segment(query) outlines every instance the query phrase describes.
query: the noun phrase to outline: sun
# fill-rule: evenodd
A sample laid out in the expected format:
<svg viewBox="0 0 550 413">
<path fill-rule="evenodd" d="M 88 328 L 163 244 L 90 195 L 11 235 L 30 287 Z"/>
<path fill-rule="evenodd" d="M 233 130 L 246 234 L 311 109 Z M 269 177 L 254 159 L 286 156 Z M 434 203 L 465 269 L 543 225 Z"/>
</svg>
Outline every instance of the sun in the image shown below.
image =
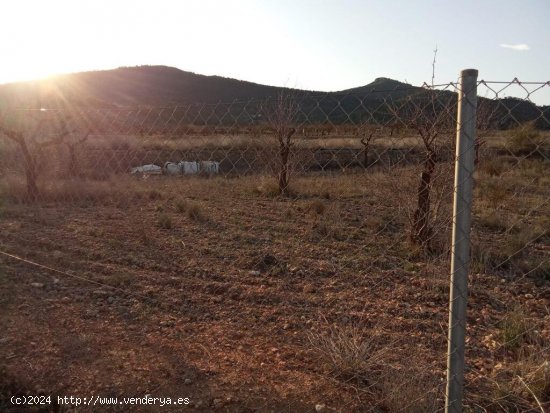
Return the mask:
<svg viewBox="0 0 550 413">
<path fill-rule="evenodd" d="M 86 19 L 87 7 L 85 3 L 65 0 L 38 1 L 34 0 L 7 2 L 2 5 L 2 23 L 0 27 L 0 54 L 2 61 L 0 68 L 0 83 L 14 82 L 46 78 L 58 74 L 112 67 L 109 63 L 117 55 L 112 52 L 104 52 L 99 44 L 104 43 L 102 36 L 101 25 L 94 26 L 99 19 Z M 98 39 L 103 40 L 98 44 Z"/>
</svg>

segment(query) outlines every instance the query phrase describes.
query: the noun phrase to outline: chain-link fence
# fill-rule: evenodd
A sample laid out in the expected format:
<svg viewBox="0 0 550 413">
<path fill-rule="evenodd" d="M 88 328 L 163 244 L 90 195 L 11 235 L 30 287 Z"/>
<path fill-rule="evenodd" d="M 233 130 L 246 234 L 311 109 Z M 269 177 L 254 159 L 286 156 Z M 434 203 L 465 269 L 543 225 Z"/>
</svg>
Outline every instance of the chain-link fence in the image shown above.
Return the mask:
<svg viewBox="0 0 550 413">
<path fill-rule="evenodd" d="M 10 394 L 153 396 L 187 397 L 198 411 L 352 411 L 431 412 L 444 410 L 445 397 L 451 237 L 459 84 L 451 84 L 326 94 L 287 92 L 271 99 L 212 104 L 188 104 L 175 107 L 105 108 L 74 106 L 52 109 L 5 109 L 0 114 L 1 237 L 2 340 L 2 407 L 8 409 Z M 550 400 L 549 193 L 550 108 L 532 101 L 550 90 L 550 84 L 478 82 L 473 199 L 464 406 L 471 411 L 542 411 Z M 166 411 L 180 411 L 181 407 L 165 406 Z"/>
</svg>

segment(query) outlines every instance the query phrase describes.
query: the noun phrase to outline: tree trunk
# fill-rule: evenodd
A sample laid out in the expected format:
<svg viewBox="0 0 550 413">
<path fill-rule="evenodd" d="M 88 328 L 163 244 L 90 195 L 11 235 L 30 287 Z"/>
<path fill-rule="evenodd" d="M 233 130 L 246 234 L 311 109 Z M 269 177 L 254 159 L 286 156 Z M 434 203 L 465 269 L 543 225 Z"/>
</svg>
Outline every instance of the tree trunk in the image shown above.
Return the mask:
<svg viewBox="0 0 550 413">
<path fill-rule="evenodd" d="M 368 167 L 368 157 L 370 142 L 370 136 L 368 141 L 366 141 L 363 137 L 360 141 L 361 143 L 364 147 L 362 153 L 363 151 L 363 165 L 364 169 L 367 169 Z"/>
<path fill-rule="evenodd" d="M 281 143 L 280 152 L 281 162 L 281 166 L 278 179 L 279 189 L 279 193 L 284 196 L 288 195 L 288 165 L 290 150 L 290 146 L 285 143 Z"/>
<path fill-rule="evenodd" d="M 279 133 L 280 157 L 281 163 L 281 167 L 278 178 L 279 190 L 280 195 L 284 196 L 288 196 L 289 176 L 288 178 L 289 168 L 289 162 L 291 145 L 292 145 L 291 139 L 296 130 L 295 128 L 292 128 L 285 133 L 287 134 Z"/>
<path fill-rule="evenodd" d="M 432 177 L 435 170 L 435 154 L 433 150 L 429 150 L 423 165 L 423 170 L 421 174 L 421 180 L 417 191 L 418 197 L 417 209 L 414 213 L 411 237 L 412 242 L 426 247 L 428 244 L 432 235 L 432 230 L 429 217 L 430 213 L 430 194 Z"/>
<path fill-rule="evenodd" d="M 76 177 L 78 171 L 76 158 L 75 147 L 72 145 L 67 145 L 67 147 L 69 151 L 69 176 L 72 177 Z"/>
<path fill-rule="evenodd" d="M 36 160 L 31 154 L 24 138 L 21 138 L 18 142 L 21 148 L 24 158 L 24 164 L 26 176 L 27 190 L 27 197 L 30 202 L 33 202 L 37 200 L 39 193 L 37 185 L 37 181 Z"/>
</svg>

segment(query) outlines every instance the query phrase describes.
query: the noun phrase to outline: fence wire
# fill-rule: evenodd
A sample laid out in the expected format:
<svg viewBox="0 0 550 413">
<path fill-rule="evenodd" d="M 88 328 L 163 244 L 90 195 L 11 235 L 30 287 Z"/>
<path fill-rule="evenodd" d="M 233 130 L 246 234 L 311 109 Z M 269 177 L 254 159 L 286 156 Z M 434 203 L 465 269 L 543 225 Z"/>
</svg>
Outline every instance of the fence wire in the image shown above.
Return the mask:
<svg viewBox="0 0 550 413">
<path fill-rule="evenodd" d="M 458 84 L 451 84 L 325 95 L 286 93 L 270 99 L 159 107 L 109 107 L 74 106 L 58 108 L 5 109 L 0 112 L 1 269 L 2 313 L 0 406 L 7 411 L 11 394 L 95 395 L 188 397 L 197 411 L 349 411 L 432 412 L 444 410 L 449 290 L 449 276 Z M 550 402 L 549 331 L 550 108 L 532 102 L 550 89 L 550 83 L 525 83 L 515 80 L 509 83 L 478 81 L 477 131 L 464 404 L 469 411 L 538 411 Z M 164 406 L 165 411 L 180 411 L 182 407 Z"/>
</svg>

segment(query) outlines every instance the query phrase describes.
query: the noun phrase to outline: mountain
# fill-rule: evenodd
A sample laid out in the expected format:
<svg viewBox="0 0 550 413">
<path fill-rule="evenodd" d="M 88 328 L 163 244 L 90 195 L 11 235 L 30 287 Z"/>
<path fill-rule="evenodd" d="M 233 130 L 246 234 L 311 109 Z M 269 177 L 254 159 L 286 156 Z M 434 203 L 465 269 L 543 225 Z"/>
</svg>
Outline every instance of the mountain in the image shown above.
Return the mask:
<svg viewBox="0 0 550 413">
<path fill-rule="evenodd" d="M 186 103 L 230 102 L 234 100 L 264 99 L 273 96 L 284 90 L 301 96 L 326 95 L 328 92 L 308 91 L 270 86 L 218 76 L 207 76 L 184 71 L 176 68 L 164 66 L 141 66 L 137 67 L 123 67 L 112 70 L 85 72 L 55 76 L 49 79 L 0 85 L 0 107 L 57 107 L 67 102 L 71 104 L 99 106 L 165 105 L 167 106 Z M 379 78 L 372 83 L 358 88 L 329 93 L 335 95 L 359 94 L 363 95 L 377 91 L 387 92 L 399 88 L 411 88 L 411 86 L 391 79 Z"/>
<path fill-rule="evenodd" d="M 301 105 L 302 111 L 310 116 L 310 121 L 320 122 L 328 120 L 336 123 L 361 120 L 379 108 L 382 100 L 390 98 L 395 101 L 410 95 L 425 95 L 425 89 L 384 77 L 379 77 L 369 84 L 355 88 L 332 92 L 308 91 L 270 86 L 218 76 L 206 76 L 166 66 L 141 66 L 137 67 L 122 67 L 114 70 L 94 71 L 60 75 L 48 79 L 0 85 L 0 109 L 8 107 L 26 108 L 61 107 L 66 105 L 96 107 L 145 106 L 172 106 L 190 103 L 207 103 L 243 101 L 273 97 L 284 91 L 302 99 Z M 514 124 L 516 119 L 521 122 L 536 119 L 544 112 L 546 117 L 550 117 L 550 107 L 539 107 L 528 101 L 503 100 L 499 101 L 488 101 L 488 105 L 508 113 Z M 445 102 L 456 99 L 456 94 L 446 91 L 438 93 L 438 101 Z M 545 128 L 549 128 L 548 122 L 543 122 Z"/>
<path fill-rule="evenodd" d="M 163 66 L 141 66 L 139 67 L 123 67 L 112 70 L 84 72 L 56 76 L 49 79 L 0 85 L 0 107 L 12 106 L 23 107 L 56 107 L 66 102 L 73 104 L 98 106 L 167 105 L 165 106 L 195 102 L 210 102 L 242 100 L 275 96 L 282 88 L 264 85 L 217 76 L 207 76 L 184 71 L 175 68 Z"/>
</svg>

